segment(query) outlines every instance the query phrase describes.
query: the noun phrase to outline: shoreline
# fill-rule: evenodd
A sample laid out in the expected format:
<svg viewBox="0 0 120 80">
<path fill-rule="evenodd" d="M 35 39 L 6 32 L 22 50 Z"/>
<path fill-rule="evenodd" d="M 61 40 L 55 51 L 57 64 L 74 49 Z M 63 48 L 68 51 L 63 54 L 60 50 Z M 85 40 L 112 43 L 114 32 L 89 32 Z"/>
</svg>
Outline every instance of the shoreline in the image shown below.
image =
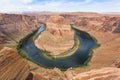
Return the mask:
<svg viewBox="0 0 120 80">
<path fill-rule="evenodd" d="M 101 44 L 97 42 L 99 41 L 92 35 L 88 32 L 81 30 L 75 26 L 74 27 L 71 23 L 72 28 L 75 29 L 76 29 L 82 32 L 89 34 L 89 35 L 91 38 L 91 39 L 95 41 L 96 45 L 92 48 L 91 49 L 89 54 L 89 58 L 84 62 L 83 67 L 86 66 L 88 66 L 91 61 L 92 56 L 93 58 L 94 50 L 101 46 Z"/>
<path fill-rule="evenodd" d="M 58 55 L 51 55 L 50 52 L 44 51 L 42 51 L 44 56 L 48 58 L 55 59 L 57 59 L 67 57 L 73 55 L 77 50 L 79 48 L 80 42 L 77 37 L 74 39 L 75 43 L 74 46 L 70 49 Z M 40 49 L 39 48 L 39 50 L 40 50 Z"/>
<path fill-rule="evenodd" d="M 94 51 L 95 48 L 99 47 L 98 44 L 97 39 L 96 38 L 92 36 L 87 32 L 82 31 L 83 32 L 90 36 L 92 39 L 93 40 L 94 40 L 96 44 L 97 45 L 92 48 L 91 49 L 88 55 L 89 55 L 88 59 L 81 65 L 79 65 L 72 67 L 73 69 L 77 67 L 82 67 L 87 66 L 90 62 L 93 55 Z M 52 67 L 45 67 L 44 65 L 37 63 L 34 61 L 30 60 L 27 56 L 28 55 L 22 56 L 24 55 L 21 55 L 26 53 L 21 49 L 22 45 L 22 43 L 23 45 L 25 41 L 26 43 L 26 38 L 27 40 L 29 36 L 34 34 L 34 32 L 38 30 L 35 30 L 35 31 L 31 33 L 26 36 L 22 39 L 21 39 L 19 44 L 17 45 L 20 47 L 17 47 L 17 50 L 21 52 L 18 53 L 23 57 L 37 64 L 46 68 L 52 69 L 50 68 Z M 47 55 L 47 57 L 43 52 L 42 54 L 43 56 L 47 58 L 55 59 L 57 58 L 51 58 L 51 57 Z M 67 70 L 63 68 L 62 68 L 58 68 L 62 70 Z M 63 56 L 61 57 L 60 58 L 65 58 Z M 76 51 L 75 49 L 73 52 Z M 34 36 L 30 37 L 33 38 L 33 37 Z M 78 30 L 80 31 L 82 30 Z M 22 41 L 23 39 L 23 43 Z M 69 56 L 68 54 L 67 56 Z M 21 43 L 21 44 L 20 45 L 20 43 Z M 59 58 L 58 58 L 58 59 L 59 59 Z"/>
</svg>

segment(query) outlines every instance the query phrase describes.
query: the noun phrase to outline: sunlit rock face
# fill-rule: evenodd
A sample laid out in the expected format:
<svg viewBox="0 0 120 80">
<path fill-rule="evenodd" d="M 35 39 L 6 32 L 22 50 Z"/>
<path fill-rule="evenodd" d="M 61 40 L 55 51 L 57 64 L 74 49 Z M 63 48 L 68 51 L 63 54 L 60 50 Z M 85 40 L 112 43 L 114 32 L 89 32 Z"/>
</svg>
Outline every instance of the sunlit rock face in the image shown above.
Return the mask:
<svg viewBox="0 0 120 80">
<path fill-rule="evenodd" d="M 71 28 L 70 23 L 70 22 L 63 17 L 58 15 L 53 15 L 49 17 L 46 23 L 46 30 L 40 34 L 36 40 L 35 39 L 35 44 L 37 47 L 38 48 L 52 53 L 49 54 L 53 55 L 57 55 L 61 54 L 66 51 L 72 48 L 74 44 L 74 33 Z"/>
<path fill-rule="evenodd" d="M 3 44 L 9 41 L 13 41 L 13 39 L 17 36 L 18 37 L 23 34 L 24 36 L 26 32 L 27 33 L 35 30 L 40 26 L 37 26 L 37 20 L 35 16 L 31 16 L 20 14 L 0 14 L 0 44 Z M 0 47 L 3 47 L 3 45 L 0 45 Z"/>
<path fill-rule="evenodd" d="M 15 50 L 7 47 L 4 47 L 4 48 L 0 50 L 0 80 L 25 80 L 29 73 L 29 66 L 26 60 L 24 59 L 19 55 L 17 54 Z"/>
<path fill-rule="evenodd" d="M 70 80 L 120 80 L 120 69 L 118 68 L 112 68 L 108 67 L 106 68 L 99 69 L 97 70 L 93 70 L 86 72 L 78 74 L 77 75 L 73 77 L 74 78 Z"/>
</svg>

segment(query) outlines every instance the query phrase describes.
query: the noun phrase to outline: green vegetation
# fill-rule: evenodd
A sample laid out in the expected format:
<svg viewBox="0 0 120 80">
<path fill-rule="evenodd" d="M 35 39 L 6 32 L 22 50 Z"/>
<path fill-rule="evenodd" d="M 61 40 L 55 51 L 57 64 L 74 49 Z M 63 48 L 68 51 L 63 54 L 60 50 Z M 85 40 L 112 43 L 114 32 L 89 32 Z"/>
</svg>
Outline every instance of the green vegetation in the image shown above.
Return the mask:
<svg viewBox="0 0 120 80">
<path fill-rule="evenodd" d="M 91 49 L 89 54 L 89 58 L 84 62 L 83 66 L 88 66 L 90 64 L 91 60 L 92 57 L 94 52 L 93 49 L 95 49 L 101 46 L 100 45 L 97 41 L 96 43 L 96 46 Z"/>
<path fill-rule="evenodd" d="M 35 34 L 37 31 L 36 29 L 35 31 L 34 31 L 30 33 L 25 35 L 26 36 L 22 38 L 18 43 L 16 47 L 17 52 L 24 58 L 27 58 L 28 59 L 26 55 L 25 56 L 25 52 L 21 49 L 23 44 L 27 41 L 25 40 L 32 39 L 31 36 Z"/>
<path fill-rule="evenodd" d="M 16 51 L 24 58 L 27 58 L 27 54 L 26 56 L 25 53 L 23 50 L 20 49 Z"/>
<path fill-rule="evenodd" d="M 46 51 L 42 51 L 43 55 L 47 57 L 48 58 L 55 59 L 62 58 L 70 56 L 75 53 L 75 51 L 79 48 L 80 42 L 78 38 L 76 38 L 74 39 L 75 43 L 74 46 L 70 49 L 58 55 L 51 55 L 50 52 Z"/>
<path fill-rule="evenodd" d="M 50 55 L 50 52 L 46 51 L 44 51 L 40 50 L 42 51 L 42 55 L 45 57 L 50 59 L 63 58 L 71 55 L 79 48 L 80 42 L 77 37 L 76 39 L 75 37 L 75 43 L 72 49 L 69 50 L 65 52 L 60 54 L 61 55 L 53 56 L 55 55 Z M 90 62 L 94 52 L 93 53 L 93 49 L 94 49 L 100 46 L 100 44 L 98 44 L 98 43 L 95 37 L 94 37 L 88 33 L 89 32 L 79 30 L 75 28 L 72 28 L 80 32 L 76 33 L 80 35 L 83 37 L 88 39 L 93 40 L 95 41 L 97 45 L 93 48 L 90 50 L 89 57 L 84 63 L 83 65 L 80 65 L 73 67 L 73 69 L 77 67 L 83 67 L 88 66 Z M 39 35 L 33 35 L 35 34 L 37 30 L 33 32 L 28 34 L 23 38 L 20 40 L 18 44 L 16 50 L 17 48 L 18 53 L 23 57 L 28 59 L 28 60 L 30 59 L 26 56 L 28 55 L 25 55 L 25 52 L 21 49 L 23 44 L 26 43 L 26 40 L 31 39 L 32 39 L 33 42 L 38 36 Z M 47 68 L 49 67 L 45 67 L 44 65 L 41 65 L 31 60 L 29 61 L 31 61 L 37 64 L 46 68 Z M 64 71 L 65 70 L 67 69 L 60 69 Z"/>
<path fill-rule="evenodd" d="M 88 66 L 91 61 L 91 59 L 93 55 L 94 51 L 92 50 L 95 49 L 101 46 L 98 42 L 96 38 L 89 33 L 88 32 L 79 30 L 77 27 L 71 24 L 71 27 L 79 32 L 77 34 L 81 35 L 83 37 L 88 39 L 93 40 L 96 42 L 96 46 L 95 46 L 90 50 L 89 57 L 84 63 L 82 66 L 79 67 L 83 67 Z M 78 66 L 77 65 L 77 67 L 78 67 Z"/>
</svg>

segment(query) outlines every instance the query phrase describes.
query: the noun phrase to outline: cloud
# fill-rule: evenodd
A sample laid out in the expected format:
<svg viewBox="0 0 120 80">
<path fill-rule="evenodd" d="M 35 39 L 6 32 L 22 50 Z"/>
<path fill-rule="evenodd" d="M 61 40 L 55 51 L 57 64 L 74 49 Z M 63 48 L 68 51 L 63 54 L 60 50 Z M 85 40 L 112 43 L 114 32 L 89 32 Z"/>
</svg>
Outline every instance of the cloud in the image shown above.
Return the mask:
<svg viewBox="0 0 120 80">
<path fill-rule="evenodd" d="M 92 0 L 84 0 L 84 4 L 87 3 L 94 1 Z"/>
<path fill-rule="evenodd" d="M 48 7 L 46 6 L 54 7 L 61 6 L 63 4 L 60 2 L 50 2 L 48 3 L 44 3 L 42 6 Z"/>
<path fill-rule="evenodd" d="M 119 0 L 1 0 L 0 5 L 0 12 L 17 12 L 32 11 L 54 11 L 58 12 L 56 11 L 63 12 L 61 11 L 67 12 L 67 11 L 71 12 L 76 11 L 91 12 L 120 12 L 120 5 Z"/>
<path fill-rule="evenodd" d="M 21 2 L 25 4 L 32 3 L 34 1 L 32 0 L 20 0 Z"/>
</svg>

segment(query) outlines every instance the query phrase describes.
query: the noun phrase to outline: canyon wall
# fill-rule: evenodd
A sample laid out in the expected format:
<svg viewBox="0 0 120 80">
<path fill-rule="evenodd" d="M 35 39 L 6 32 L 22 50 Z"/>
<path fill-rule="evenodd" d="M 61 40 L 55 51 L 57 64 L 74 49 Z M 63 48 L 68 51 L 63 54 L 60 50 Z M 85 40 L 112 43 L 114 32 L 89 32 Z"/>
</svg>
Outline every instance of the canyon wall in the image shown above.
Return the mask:
<svg viewBox="0 0 120 80">
<path fill-rule="evenodd" d="M 105 68 L 93 70 L 86 72 L 78 74 L 77 75 L 73 77 L 74 78 L 70 80 L 119 80 L 120 78 L 120 69 L 116 68 L 111 68 L 107 67 L 109 68 Z"/>
<path fill-rule="evenodd" d="M 67 71 L 63 72 L 56 68 L 54 69 L 45 69 L 42 71 L 37 71 L 36 66 L 35 67 L 35 68 L 30 70 L 29 68 L 30 64 L 24 59 L 17 54 L 13 49 L 7 48 L 3 48 L 0 52 L 0 80 L 11 80 L 9 79 L 16 80 L 25 80 L 27 77 L 27 80 L 50 80 L 48 79 L 55 80 L 83 80 L 88 80 L 92 79 L 97 80 L 119 80 L 120 78 L 120 68 L 119 70 L 120 64 L 120 17 L 119 15 L 109 15 L 91 14 L 93 15 L 89 14 L 85 15 L 83 12 L 82 14 L 78 13 L 72 14 L 74 13 L 69 13 L 65 14 L 63 13 L 59 15 L 61 15 L 63 16 L 72 22 L 72 24 L 74 24 L 80 29 L 88 31 L 91 34 L 96 37 L 98 41 L 101 45 L 98 49 L 94 50 L 95 53 L 92 58 L 89 66 L 82 68 L 79 67 L 74 69 L 68 69 Z M 15 37 L 13 36 L 15 35 L 19 36 L 20 34 L 30 32 L 38 28 L 39 26 L 38 22 L 46 23 L 47 20 L 51 14 L 44 14 L 35 16 L 35 15 L 30 16 L 32 15 L 5 14 L 0 14 L 0 49 L 4 46 L 5 46 L 6 41 L 13 41 Z M 118 68 L 113 68 L 113 67 L 117 67 Z M 112 68 L 110 67 L 111 65 L 112 67 Z M 39 68 L 40 70 L 42 69 L 40 68 Z"/>
<path fill-rule="evenodd" d="M 81 73 L 68 69 L 67 71 L 63 72 L 58 69 L 59 68 L 50 69 L 46 69 L 46 70 L 42 72 L 38 72 L 32 71 L 31 72 L 30 67 L 27 61 L 27 60 L 24 59 L 15 52 L 16 51 L 12 49 L 7 47 L 5 47 L 1 50 L 0 51 L 0 80 L 92 80 L 90 79 L 98 80 L 119 80 L 120 78 L 120 70 L 119 68 L 111 67 L 107 67 L 99 69 L 95 69 L 85 72 Z M 118 59 L 117 61 L 117 65 L 120 65 L 118 62 Z"/>
<path fill-rule="evenodd" d="M 99 16 L 95 17 L 97 16 L 91 17 L 81 16 L 77 15 L 75 16 L 69 15 L 71 16 L 62 15 L 65 16 L 67 18 L 69 18 L 73 24 L 74 24 L 78 27 L 85 29 L 98 31 L 103 32 L 109 32 L 116 33 L 120 33 L 120 16 L 115 17 L 117 16 L 108 16 L 110 15 L 106 16 L 108 15 L 104 16 Z"/>
<path fill-rule="evenodd" d="M 44 14 L 42 13 L 30 14 L 27 15 L 36 15 L 36 18 L 41 21 L 41 22 L 46 23 L 46 22 L 50 15 L 57 14 L 58 14 L 65 17 L 66 19 L 70 20 L 70 22 L 78 27 L 82 28 L 80 29 L 84 28 L 82 29 L 94 30 L 103 32 L 107 32 L 120 33 L 120 15 L 118 14 L 105 14 L 91 13 L 77 12 L 79 13 L 75 12 L 77 13 L 52 13 Z"/>
<path fill-rule="evenodd" d="M 26 60 L 21 57 L 17 52 L 16 54 L 16 51 L 10 48 L 6 47 L 5 47 L 1 50 L 0 51 L 0 80 L 25 80 L 29 73 L 29 66 Z"/>
<path fill-rule="evenodd" d="M 3 30 L 9 32 L 9 33 L 20 32 L 22 33 L 23 32 L 31 30 L 34 30 L 36 26 L 35 27 L 36 18 L 34 16 L 30 16 L 17 14 L 0 14 L 0 26 L 1 32 Z"/>
<path fill-rule="evenodd" d="M 14 14 L 0 14 L 0 44 L 4 43 L 8 40 L 14 39 L 13 38 L 13 35 L 20 34 L 18 33 L 23 34 L 24 34 L 24 33 L 32 31 L 38 28 L 40 23 L 46 23 L 47 20 L 51 14 L 41 14 L 41 16 L 38 12 L 35 16 L 34 14 L 32 15 Z M 66 19 L 70 20 L 70 22 L 81 29 L 88 30 L 93 30 L 103 32 L 109 32 L 116 33 L 120 33 L 120 17 L 119 15 L 115 16 L 114 15 L 110 16 L 112 15 L 108 15 L 94 14 L 96 13 L 92 14 L 93 13 L 89 14 L 87 12 L 86 17 L 84 13 L 65 13 L 67 14 L 62 13 L 58 15 L 64 16 Z M 10 36 L 11 34 L 12 36 Z"/>
<path fill-rule="evenodd" d="M 16 48 L 17 43 L 18 45 L 19 40 L 26 36 L 28 34 L 35 30 L 43 24 L 43 23 L 37 20 L 35 16 L 30 16 L 22 14 L 0 14 L 0 49 L 5 46 L 13 48 Z"/>
</svg>

